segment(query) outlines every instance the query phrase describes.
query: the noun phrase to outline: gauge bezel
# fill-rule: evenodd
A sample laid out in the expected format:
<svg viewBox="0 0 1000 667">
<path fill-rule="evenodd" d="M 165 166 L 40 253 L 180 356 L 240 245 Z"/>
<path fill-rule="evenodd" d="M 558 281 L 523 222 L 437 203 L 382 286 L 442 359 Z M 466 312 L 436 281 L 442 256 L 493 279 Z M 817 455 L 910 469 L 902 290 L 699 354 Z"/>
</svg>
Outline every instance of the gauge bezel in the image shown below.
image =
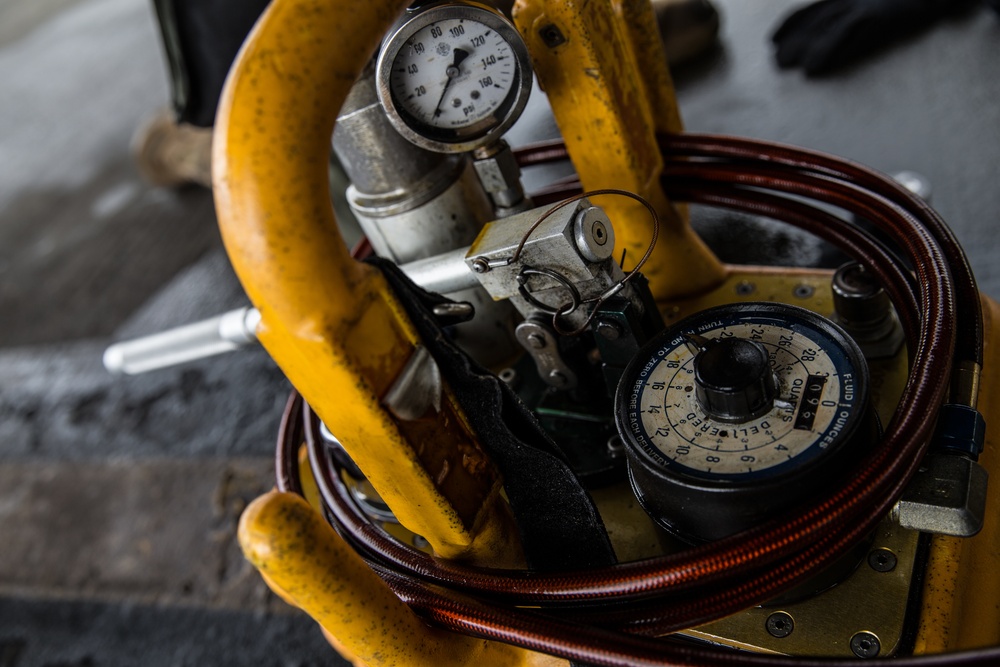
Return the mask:
<svg viewBox="0 0 1000 667">
<path fill-rule="evenodd" d="M 693 543 L 724 537 L 757 524 L 840 478 L 878 437 L 879 429 L 877 417 L 871 404 L 868 366 L 858 345 L 836 325 L 808 310 L 780 303 L 760 302 L 734 304 L 707 309 L 681 320 L 654 338 L 635 356 L 626 369 L 616 391 L 615 404 L 616 424 L 625 446 L 631 485 L 640 503 L 655 521 L 683 539 Z M 853 408 L 837 439 L 824 449 L 813 443 L 806 451 L 787 462 L 757 473 L 713 474 L 675 463 L 662 455 L 647 435 L 647 443 L 639 442 L 629 427 L 631 396 L 642 371 L 661 349 L 678 347 L 672 341 L 685 332 L 702 333 L 714 322 L 724 318 L 738 322 L 748 318 L 772 320 L 785 326 L 790 322 L 819 333 L 827 344 L 835 344 L 855 374 Z"/>
<path fill-rule="evenodd" d="M 431 151 L 446 153 L 463 153 L 491 144 L 498 139 L 516 122 L 526 105 L 531 91 L 532 77 L 531 63 L 527 48 L 515 27 L 493 8 L 476 3 L 445 2 L 408 10 L 401 21 L 390 31 L 384 41 L 376 63 L 377 94 L 381 104 L 394 128 L 405 138 L 416 145 Z M 470 20 L 485 25 L 496 32 L 510 47 L 515 59 L 515 79 L 508 94 L 498 108 L 487 117 L 463 128 L 434 128 L 422 122 L 404 109 L 393 94 L 390 78 L 397 56 L 410 38 L 425 27 L 437 22 L 452 19 Z"/>
<path fill-rule="evenodd" d="M 674 324 L 641 349 L 626 368 L 616 391 L 615 406 L 620 425 L 627 417 L 629 396 L 643 365 L 661 349 L 670 346 L 670 340 L 685 332 L 697 332 L 700 324 L 709 323 L 721 313 L 743 319 L 772 320 L 775 324 L 796 318 L 838 348 L 844 363 L 857 373 L 854 384 L 855 399 L 851 413 L 832 447 L 820 451 L 814 446 L 785 463 L 751 473 L 729 474 L 708 473 L 667 459 L 651 442 L 637 442 L 629 430 L 619 426 L 619 431 L 628 448 L 643 457 L 648 464 L 661 467 L 693 486 L 713 488 L 760 484 L 764 480 L 778 482 L 790 476 L 795 476 L 822 463 L 831 453 L 839 450 L 839 443 L 848 439 L 864 416 L 865 406 L 869 404 L 869 386 L 867 365 L 862 352 L 854 340 L 833 323 L 806 309 L 781 303 L 761 302 L 735 304 L 711 308 L 694 314 Z"/>
</svg>

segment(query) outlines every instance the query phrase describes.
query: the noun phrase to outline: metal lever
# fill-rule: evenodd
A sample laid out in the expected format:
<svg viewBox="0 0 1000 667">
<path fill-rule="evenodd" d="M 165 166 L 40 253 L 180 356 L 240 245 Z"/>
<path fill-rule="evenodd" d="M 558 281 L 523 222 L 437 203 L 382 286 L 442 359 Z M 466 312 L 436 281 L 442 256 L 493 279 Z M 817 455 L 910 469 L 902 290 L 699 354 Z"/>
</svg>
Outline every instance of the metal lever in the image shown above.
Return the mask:
<svg viewBox="0 0 1000 667">
<path fill-rule="evenodd" d="M 450 294 L 482 285 L 496 301 L 522 294 L 523 302 L 514 304 L 528 315 L 536 313 L 543 304 L 530 295 L 521 278 L 529 273 L 555 276 L 556 285 L 545 288 L 541 292 L 556 292 L 559 297 L 568 290 L 578 305 L 582 297 L 606 297 L 621 287 L 622 271 L 610 258 L 614 244 L 614 230 L 603 211 L 583 200 L 552 215 L 523 245 L 523 258 L 547 268 L 533 269 L 522 262 L 513 267 L 509 258 L 544 209 L 529 211 L 492 223 L 472 247 L 458 248 L 439 255 L 402 264 L 400 268 L 413 282 L 428 291 Z M 199 322 L 111 346 L 104 353 L 104 366 L 113 374 L 138 374 L 232 351 L 257 340 L 256 330 L 261 314 L 253 307 L 245 307 Z M 546 331 L 552 343 L 541 349 L 526 339 L 520 341 L 543 367 L 538 370 L 550 385 L 568 389 L 576 384 L 575 374 L 559 359 L 554 333 L 534 322 L 525 330 L 526 322 L 516 334 L 519 340 L 531 333 L 542 337 Z M 470 319 L 474 304 L 442 305 L 436 315 L 445 326 Z M 477 273 L 476 266 L 479 261 L 488 262 L 486 273 Z M 574 308 L 562 313 L 569 316 Z"/>
<path fill-rule="evenodd" d="M 134 375 L 233 351 L 256 341 L 256 328 L 261 315 L 254 307 L 245 307 L 204 320 L 147 336 L 111 345 L 104 353 L 103 361 L 107 371 L 117 375 L 123 374 Z M 465 263 L 465 256 L 470 250 L 466 247 L 439 256 L 413 262 L 399 267 L 417 284 L 430 291 L 446 293 L 466 289 L 478 285 L 475 276 Z M 463 303 L 437 315 L 450 323 L 465 321 L 471 317 L 469 304 Z"/>
<path fill-rule="evenodd" d="M 251 307 L 244 307 L 205 320 L 144 337 L 111 345 L 103 355 L 104 366 L 110 373 L 134 375 L 183 363 L 235 350 L 250 343 L 256 342 L 256 328 L 260 320 L 260 312 Z"/>
</svg>

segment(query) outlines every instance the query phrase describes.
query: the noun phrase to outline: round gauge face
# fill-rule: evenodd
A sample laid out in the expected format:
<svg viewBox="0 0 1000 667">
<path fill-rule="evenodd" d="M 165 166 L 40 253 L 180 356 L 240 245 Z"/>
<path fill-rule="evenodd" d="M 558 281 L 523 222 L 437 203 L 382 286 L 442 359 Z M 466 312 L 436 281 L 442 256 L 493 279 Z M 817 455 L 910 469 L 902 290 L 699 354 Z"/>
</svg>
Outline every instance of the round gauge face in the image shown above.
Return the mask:
<svg viewBox="0 0 1000 667">
<path fill-rule="evenodd" d="M 809 464 L 848 437 L 867 401 L 866 373 L 859 349 L 827 322 L 806 311 L 773 304 L 761 304 L 755 308 L 735 306 L 714 309 L 690 318 L 673 328 L 627 370 L 619 389 L 618 419 L 623 435 L 653 463 L 665 470 L 700 480 L 751 481 L 778 476 Z M 767 355 L 766 383 L 772 390 L 764 409 L 747 415 L 746 420 L 717 418 L 706 408 L 705 389 L 698 384 L 707 350 L 728 340 L 753 341 L 753 348 Z M 733 403 L 739 405 L 740 388 L 731 389 Z M 738 368 L 738 358 L 729 365 Z"/>
<path fill-rule="evenodd" d="M 419 12 L 404 24 L 387 40 L 378 60 L 379 97 L 395 127 L 407 138 L 423 147 L 442 152 L 467 151 L 496 139 L 514 122 L 526 103 L 530 87 L 530 67 L 526 49 L 518 34 L 505 19 L 487 8 L 466 5 L 438 5 Z"/>
</svg>

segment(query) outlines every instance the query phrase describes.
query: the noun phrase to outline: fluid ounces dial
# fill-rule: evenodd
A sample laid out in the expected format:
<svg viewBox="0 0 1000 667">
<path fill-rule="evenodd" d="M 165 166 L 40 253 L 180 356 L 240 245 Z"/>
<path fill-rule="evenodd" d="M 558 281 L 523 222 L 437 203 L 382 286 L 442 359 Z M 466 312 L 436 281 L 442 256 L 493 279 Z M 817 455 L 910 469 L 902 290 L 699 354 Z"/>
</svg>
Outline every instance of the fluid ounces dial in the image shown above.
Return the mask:
<svg viewBox="0 0 1000 667">
<path fill-rule="evenodd" d="M 717 345 L 733 340 L 755 341 L 766 351 L 769 368 L 777 380 L 777 392 L 770 409 L 762 415 L 734 423 L 711 416 L 699 400 L 696 383 L 696 359 L 698 353 L 686 340 L 657 356 L 632 390 L 638 410 L 633 429 L 652 451 L 692 474 L 702 473 L 709 476 L 763 474 L 780 468 L 796 457 L 815 455 L 822 451 L 824 438 L 834 441 L 838 431 L 830 432 L 840 411 L 854 412 L 854 371 L 844 368 L 804 332 L 754 321 L 721 323 L 717 328 L 703 329 L 700 334 Z"/>
<path fill-rule="evenodd" d="M 848 463 L 859 442 L 869 445 L 874 436 L 855 438 L 860 429 L 870 435 L 875 424 L 867 399 L 867 370 L 857 346 L 830 322 L 804 310 L 778 304 L 742 304 L 703 311 L 666 331 L 639 355 L 627 369 L 617 392 L 616 419 L 628 454 L 632 484 L 642 504 L 658 521 L 693 539 L 713 539 L 753 525 L 831 478 Z"/>
</svg>

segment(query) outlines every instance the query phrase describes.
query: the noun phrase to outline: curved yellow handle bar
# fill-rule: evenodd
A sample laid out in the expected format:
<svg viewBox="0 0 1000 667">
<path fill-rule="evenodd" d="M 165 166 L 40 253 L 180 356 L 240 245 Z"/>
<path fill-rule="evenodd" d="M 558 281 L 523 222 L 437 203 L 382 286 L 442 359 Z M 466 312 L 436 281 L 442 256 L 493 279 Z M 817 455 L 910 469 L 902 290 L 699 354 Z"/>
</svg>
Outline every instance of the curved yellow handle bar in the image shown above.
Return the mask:
<svg viewBox="0 0 1000 667">
<path fill-rule="evenodd" d="M 432 629 L 414 615 L 345 543 L 307 502 L 294 494 L 271 492 L 255 500 L 240 517 L 239 536 L 248 560 L 258 568 L 270 586 L 286 600 L 305 610 L 320 624 L 339 651 L 358 665 L 400 665 L 436 667 L 463 667 L 467 665 L 503 665 L 507 667 L 566 667 L 565 661 L 499 643 Z"/>
<path fill-rule="evenodd" d="M 565 144 L 585 190 L 616 188 L 642 195 L 657 209 L 662 222 L 660 238 L 643 270 L 654 296 L 660 301 L 700 294 L 722 283 L 727 271 L 687 223 L 687 219 L 669 204 L 659 180 L 664 163 L 655 138 L 656 132 L 678 132 L 682 129 L 670 74 L 649 0 L 516 0 L 513 18 L 531 53 L 536 74 L 548 97 Z M 646 209 L 634 201 L 616 197 L 598 201 L 615 225 L 616 257 L 627 250 L 626 265 L 631 266 L 643 255 L 650 240 L 651 228 Z"/>
<path fill-rule="evenodd" d="M 229 257 L 250 299 L 261 312 L 258 339 L 296 387 L 336 435 L 404 525 L 426 538 L 440 555 L 495 563 L 510 554 L 506 515 L 494 469 L 470 459 L 485 460 L 447 388 L 440 409 L 410 423 L 395 419 L 380 402 L 416 352 L 417 334 L 379 271 L 352 260 L 334 221 L 327 180 L 330 139 L 339 108 L 388 27 L 406 5 L 405 0 L 339 1 L 275 0 L 260 20 L 239 54 L 220 101 L 213 150 L 213 184 L 220 227 Z"/>
</svg>

